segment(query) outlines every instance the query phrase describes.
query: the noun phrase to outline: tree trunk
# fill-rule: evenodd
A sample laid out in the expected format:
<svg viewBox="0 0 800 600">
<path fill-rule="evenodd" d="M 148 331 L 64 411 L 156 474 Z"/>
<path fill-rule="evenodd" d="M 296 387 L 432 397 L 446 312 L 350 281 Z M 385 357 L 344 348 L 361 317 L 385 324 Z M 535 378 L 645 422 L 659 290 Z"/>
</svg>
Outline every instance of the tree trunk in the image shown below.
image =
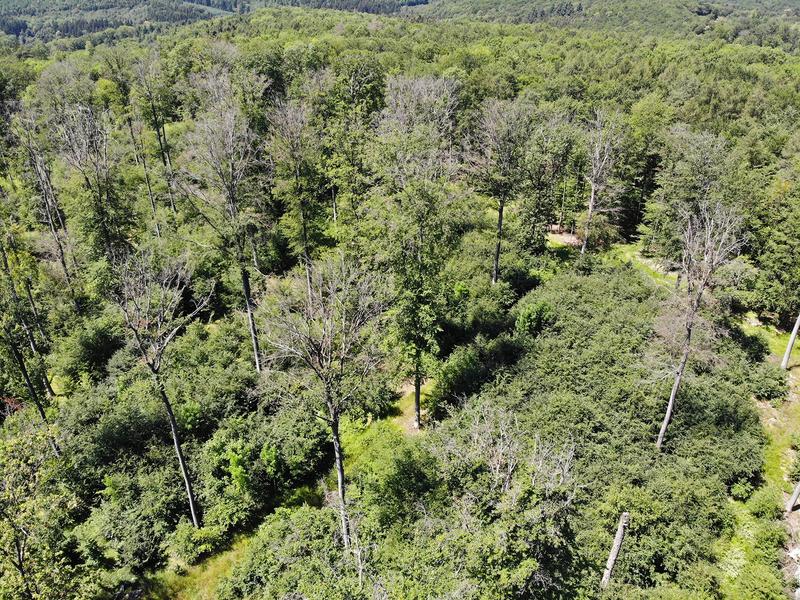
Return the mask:
<svg viewBox="0 0 800 600">
<path fill-rule="evenodd" d="M 785 370 L 788 369 L 789 363 L 791 356 L 792 351 L 797 337 L 800 330 L 800 316 L 798 316 L 791 334 L 783 359 L 781 364 L 781 368 Z"/>
<path fill-rule="evenodd" d="M 414 390 L 415 406 L 414 429 L 420 429 L 421 425 L 421 375 L 418 366 L 415 371 L 414 380 Z"/>
<path fill-rule="evenodd" d="M 494 256 L 492 278 L 492 284 L 496 284 L 499 280 L 500 262 L 503 229 L 504 209 L 506 201 L 504 197 L 500 197 L 498 205 L 498 216 L 496 238 L 496 244 Z"/>
<path fill-rule="evenodd" d="M 667 408 L 664 419 L 662 423 L 657 442 L 657 449 L 661 451 L 663 444 L 667 429 L 672 417 L 675 402 L 685 368 L 689 357 L 691 345 L 692 327 L 690 324 L 687 328 L 687 334 L 682 358 L 676 373 Z"/>
<path fill-rule="evenodd" d="M 603 575 L 601 582 L 601 588 L 606 589 L 610 582 L 611 576 L 621 548 L 624 539 L 625 531 L 629 522 L 629 513 L 623 511 L 619 521 L 617 530 Z"/>
<path fill-rule="evenodd" d="M 586 222 L 584 228 L 584 237 L 581 249 L 581 256 L 583 256 L 587 249 L 590 231 L 590 226 L 595 207 L 596 197 L 596 187 L 592 182 Z"/>
<path fill-rule="evenodd" d="M 243 290 L 245 301 L 248 324 L 253 350 L 255 368 L 258 373 L 261 373 L 260 353 L 260 349 L 257 330 L 254 318 L 249 275 L 249 270 L 244 265 L 241 269 L 241 274 Z"/>
<path fill-rule="evenodd" d="M 797 502 L 800 497 L 800 482 L 798 482 L 794 489 L 793 493 L 790 499 L 786 505 L 786 512 L 790 514 L 793 510 Z"/>
<path fill-rule="evenodd" d="M 344 457 L 339 435 L 339 417 L 335 411 L 331 410 L 331 418 L 330 423 L 334 449 L 337 475 L 338 493 L 340 505 L 340 514 L 342 530 L 343 542 L 345 549 L 349 549 L 350 545 L 350 540 L 349 527 L 346 509 L 346 499 L 344 469 Z"/>
<path fill-rule="evenodd" d="M 10 335 L 7 335 L 7 341 L 12 354 L 24 379 L 26 387 L 45 427 L 49 426 L 49 424 L 44 407 L 40 400 L 39 396 L 34 387 L 25 363 L 24 357 L 17 347 Z M 48 433 L 48 442 L 56 458 L 60 458 L 60 449 L 57 443 Z"/>
<path fill-rule="evenodd" d="M 153 371 L 153 378 L 163 404 L 167 413 L 170 425 L 173 442 L 188 499 L 192 521 L 195 528 L 199 528 L 201 525 L 194 495 L 190 476 L 183 453 L 177 424 L 172 407 L 165 390 L 163 383 L 157 373 Z"/>
</svg>

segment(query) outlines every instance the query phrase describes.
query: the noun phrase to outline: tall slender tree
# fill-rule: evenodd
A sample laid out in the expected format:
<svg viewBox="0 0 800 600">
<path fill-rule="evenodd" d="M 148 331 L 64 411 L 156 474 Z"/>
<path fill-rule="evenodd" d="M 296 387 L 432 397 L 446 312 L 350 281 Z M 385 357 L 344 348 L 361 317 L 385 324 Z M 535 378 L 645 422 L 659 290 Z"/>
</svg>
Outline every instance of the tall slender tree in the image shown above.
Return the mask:
<svg viewBox="0 0 800 600">
<path fill-rule="evenodd" d="M 149 253 L 138 253 L 130 256 L 117 266 L 119 281 L 114 299 L 120 310 L 134 346 L 148 369 L 156 391 L 166 411 L 180 472 L 183 479 L 193 525 L 200 528 L 201 517 L 193 489 L 192 479 L 183 451 L 179 427 L 162 378 L 162 369 L 167 348 L 183 329 L 208 303 L 210 294 L 195 301 L 194 307 L 187 311 L 182 310 L 190 278 L 185 262 L 179 261 L 160 265 L 158 258 Z"/>
<path fill-rule="evenodd" d="M 247 189 L 247 180 L 254 175 L 254 169 L 261 164 L 261 155 L 256 137 L 248 123 L 237 96 L 237 90 L 229 72 L 223 69 L 217 68 L 197 79 L 196 83 L 205 96 L 205 105 L 195 124 L 195 129 L 189 137 L 189 146 L 181 173 L 183 187 L 196 210 L 217 235 L 218 250 L 229 256 L 237 266 L 240 274 L 244 304 L 256 371 L 261 372 L 261 356 L 259 338 L 254 313 L 255 308 L 251 286 L 249 259 L 252 241 L 249 231 L 252 226 L 268 227 L 270 223 L 262 212 L 255 210 Z M 267 82 L 254 76 L 251 80 L 252 85 L 266 88 Z"/>
<path fill-rule="evenodd" d="M 438 352 L 437 339 L 441 297 L 439 275 L 453 244 L 453 233 L 457 220 L 454 195 L 449 182 L 457 171 L 452 140 L 454 113 L 457 102 L 456 85 L 448 79 L 399 77 L 388 80 L 386 106 L 381 115 L 375 149 L 376 170 L 381 181 L 378 209 L 374 213 L 385 233 L 381 250 L 395 275 L 396 301 L 393 309 L 396 339 L 404 361 L 413 377 L 415 404 L 415 427 L 421 427 L 421 386 L 428 369 L 429 359 Z"/>
<path fill-rule="evenodd" d="M 520 193 L 525 179 L 524 159 L 532 120 L 530 108 L 524 105 L 521 100 L 508 101 L 492 99 L 485 103 L 477 126 L 477 133 L 469 163 L 471 173 L 478 188 L 497 202 L 497 224 L 491 278 L 493 285 L 499 281 L 501 250 L 504 232 L 504 217 L 506 205 Z"/>
<path fill-rule="evenodd" d="M 330 428 L 336 465 L 338 497 L 343 542 L 346 549 L 350 548 L 351 538 L 347 512 L 344 455 L 340 434 L 341 417 L 357 404 L 371 375 L 380 364 L 382 357 L 379 346 L 380 318 L 385 309 L 384 282 L 377 276 L 365 272 L 340 256 L 311 266 L 310 286 L 296 278 L 287 280 L 278 285 L 272 298 L 273 302 L 268 309 L 268 337 L 275 361 L 286 360 L 309 373 L 304 397 L 309 410 Z"/>
</svg>

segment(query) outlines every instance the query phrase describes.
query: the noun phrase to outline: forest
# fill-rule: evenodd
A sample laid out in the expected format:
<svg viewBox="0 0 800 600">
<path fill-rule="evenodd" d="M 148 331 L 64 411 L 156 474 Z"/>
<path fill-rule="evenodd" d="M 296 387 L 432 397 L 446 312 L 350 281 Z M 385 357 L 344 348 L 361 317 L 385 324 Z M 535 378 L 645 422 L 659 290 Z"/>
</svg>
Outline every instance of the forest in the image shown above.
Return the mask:
<svg viewBox="0 0 800 600">
<path fill-rule="evenodd" d="M 0 600 L 266 600 L 493 599 L 782 600 L 799 589 L 800 461 L 800 316 L 800 58 L 794 51 L 795 19 L 781 2 L 738 7 L 760 23 L 780 23 L 784 41 L 702 34 L 667 18 L 657 31 L 544 18 L 533 23 L 460 12 L 467 1 L 371 2 L 331 10 L 304 5 L 260 9 L 197 2 L 233 13 L 90 43 L 9 35 L 0 42 Z M 582 20 L 598 3 L 586 1 L 572 15 Z M 12 0 L 2 16 L 25 19 Z M 421 17 L 441 4 L 452 14 Z"/>
</svg>

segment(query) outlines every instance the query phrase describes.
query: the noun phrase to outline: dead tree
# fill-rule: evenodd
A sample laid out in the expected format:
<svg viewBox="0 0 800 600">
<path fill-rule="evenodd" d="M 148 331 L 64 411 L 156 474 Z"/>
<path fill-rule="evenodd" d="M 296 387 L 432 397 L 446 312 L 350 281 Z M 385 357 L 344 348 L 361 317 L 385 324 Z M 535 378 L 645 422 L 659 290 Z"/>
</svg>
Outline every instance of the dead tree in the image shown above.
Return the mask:
<svg viewBox="0 0 800 600">
<path fill-rule="evenodd" d="M 69 105 L 56 117 L 53 124 L 62 155 L 66 162 L 80 177 L 90 200 L 87 207 L 91 214 L 94 242 L 109 262 L 127 242 L 125 231 L 127 225 L 129 206 L 120 195 L 118 187 L 118 171 L 123 158 L 112 140 L 113 118 L 109 110 L 86 104 Z"/>
<path fill-rule="evenodd" d="M 684 215 L 684 222 L 682 264 L 682 272 L 686 285 L 684 316 L 683 322 L 684 336 L 681 353 L 667 407 L 657 440 L 657 448 L 661 451 L 668 426 L 672 418 L 676 399 L 692 348 L 692 338 L 697 316 L 705 293 L 712 283 L 712 279 L 717 270 L 735 256 L 742 246 L 742 239 L 740 234 L 742 219 L 733 208 L 727 205 L 721 200 L 706 196 L 701 198 L 692 212 Z"/>
<path fill-rule="evenodd" d="M 134 345 L 148 369 L 157 392 L 167 413 L 174 447 L 185 487 L 193 525 L 200 528 L 200 517 L 193 490 L 191 477 L 183 453 L 177 421 L 161 375 L 164 355 L 169 345 L 187 324 L 204 308 L 210 299 L 210 294 L 195 302 L 193 309 L 187 312 L 181 311 L 190 276 L 185 263 L 158 265 L 153 257 L 147 254 L 137 254 L 129 257 L 118 266 L 119 286 L 114 299 L 120 309 Z"/>
<path fill-rule="evenodd" d="M 617 530 L 601 581 L 601 589 L 606 589 L 609 585 L 613 570 L 620 552 L 626 530 L 629 523 L 629 513 L 623 512 L 620 517 Z"/>
<path fill-rule="evenodd" d="M 197 119 L 193 133 L 189 137 L 189 149 L 182 173 L 182 182 L 188 196 L 203 219 L 217 233 L 219 250 L 229 255 L 239 267 L 243 296 L 256 371 L 261 372 L 261 353 L 254 313 L 247 248 L 250 241 L 249 228 L 257 225 L 263 227 L 269 224 L 248 204 L 244 188 L 245 180 L 260 161 L 259 151 L 255 133 L 251 129 L 236 97 L 236 92 L 229 73 L 221 70 L 215 70 L 198 79 L 196 83 L 205 96 L 205 110 Z M 261 80 L 262 92 L 266 87 L 266 81 Z"/>
<path fill-rule="evenodd" d="M 57 258 L 62 270 L 67 287 L 74 301 L 73 277 L 72 270 L 68 264 L 68 255 L 72 264 L 76 268 L 76 261 L 69 242 L 69 236 L 62 209 L 59 202 L 58 196 L 53 185 L 48 157 L 39 139 L 39 125 L 33 114 L 29 112 L 23 112 L 18 115 L 15 131 L 16 138 L 26 155 L 28 169 L 39 197 L 39 210 L 50 233 Z"/>
<path fill-rule="evenodd" d="M 588 136 L 586 171 L 585 177 L 590 187 L 590 193 L 580 255 L 584 255 L 588 246 L 592 219 L 596 212 L 601 208 L 601 204 L 606 200 L 605 195 L 608 189 L 610 176 L 613 170 L 620 141 L 620 133 L 614 121 L 601 111 L 596 111 L 595 117 L 589 125 Z"/>
<path fill-rule="evenodd" d="M 531 118 L 527 109 L 518 101 L 489 100 L 484 106 L 479 123 L 475 150 L 471 153 L 470 162 L 471 172 L 479 188 L 496 200 L 498 214 L 492 272 L 492 283 L 496 284 L 499 278 L 504 214 L 505 206 L 519 192 L 525 178 L 524 162 L 527 140 L 530 133 Z"/>
<path fill-rule="evenodd" d="M 272 158 L 276 166 L 276 173 L 282 180 L 279 189 L 287 199 L 299 230 L 299 254 L 306 273 L 307 285 L 310 286 L 311 258 L 311 233 L 312 213 L 315 209 L 313 182 L 316 161 L 319 157 L 321 142 L 311 126 L 311 107 L 304 101 L 283 101 L 278 103 L 270 116 L 271 133 L 268 145 Z"/>
<path fill-rule="evenodd" d="M 800 332 L 800 314 L 796 321 L 790 336 L 784 356 L 782 360 L 781 367 L 782 369 L 787 370 L 789 366 L 789 362 L 791 357 L 792 351 L 798 335 L 798 332 Z"/>
<path fill-rule="evenodd" d="M 342 415 L 358 402 L 369 377 L 378 367 L 381 357 L 377 339 L 380 317 L 384 313 L 383 283 L 377 276 L 368 274 L 340 257 L 311 267 L 310 288 L 295 278 L 275 290 L 274 303 L 270 308 L 268 338 L 274 351 L 273 362 L 288 361 L 306 371 L 310 377 L 305 397 L 309 410 L 329 427 L 332 438 L 337 476 L 339 508 L 344 546 L 349 550 L 351 542 L 346 504 L 344 457 L 339 430 Z"/>
</svg>

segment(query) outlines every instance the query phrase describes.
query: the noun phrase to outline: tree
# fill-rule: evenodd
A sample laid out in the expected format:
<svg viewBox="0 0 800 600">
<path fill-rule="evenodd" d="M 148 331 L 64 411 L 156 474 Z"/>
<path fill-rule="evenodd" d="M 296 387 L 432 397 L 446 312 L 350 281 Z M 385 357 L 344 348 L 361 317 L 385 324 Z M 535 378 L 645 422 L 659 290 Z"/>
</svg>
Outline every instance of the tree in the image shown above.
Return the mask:
<svg viewBox="0 0 800 600">
<path fill-rule="evenodd" d="M 476 146 L 470 157 L 471 172 L 479 189 L 496 200 L 498 216 L 496 231 L 495 249 L 492 270 L 492 283 L 496 284 L 499 278 L 504 212 L 507 203 L 518 194 L 525 179 L 524 164 L 526 145 L 530 131 L 531 122 L 530 111 L 520 100 L 508 101 L 493 99 L 485 103 L 477 126 L 478 130 Z"/>
<path fill-rule="evenodd" d="M 134 91 L 139 101 L 138 111 L 148 123 L 156 135 L 161 163 L 167 183 L 167 190 L 171 208 L 175 213 L 176 209 L 174 194 L 175 180 L 175 173 L 172 162 L 171 146 L 167 136 L 166 125 L 174 101 L 173 90 L 167 81 L 162 66 L 160 57 L 156 52 L 152 52 L 134 64 L 135 79 L 138 85 Z M 150 177 L 146 163 L 143 165 L 146 175 Z M 130 133 L 136 145 L 134 132 Z M 146 160 L 143 148 L 142 157 Z"/>
<path fill-rule="evenodd" d="M 609 189 L 610 178 L 613 171 L 621 139 L 621 134 L 614 118 L 602 111 L 598 110 L 589 125 L 587 133 L 587 157 L 585 177 L 590 187 L 590 194 L 583 234 L 583 240 L 580 255 L 584 255 L 588 246 L 591 230 L 592 220 L 596 212 L 609 202 L 610 198 Z"/>
<path fill-rule="evenodd" d="M 75 258 L 65 220 L 64 212 L 60 204 L 58 195 L 52 181 L 50 164 L 51 160 L 42 144 L 42 134 L 40 122 L 32 112 L 22 112 L 18 115 L 14 130 L 16 139 L 26 154 L 28 171 L 33 181 L 38 197 L 38 209 L 49 231 L 57 259 L 62 271 L 70 295 L 75 299 L 75 291 L 73 285 L 73 269 L 77 270 L 77 262 Z"/>
<path fill-rule="evenodd" d="M 308 410 L 328 425 L 332 438 L 336 466 L 339 506 L 343 540 L 346 550 L 350 547 L 350 530 L 347 517 L 344 460 L 339 428 L 342 415 L 357 405 L 369 377 L 380 365 L 381 355 L 378 345 L 381 317 L 385 310 L 384 283 L 378 276 L 364 272 L 340 256 L 311 266 L 310 279 L 301 284 L 297 278 L 288 279 L 277 286 L 268 314 L 268 335 L 270 346 L 274 349 L 273 362 L 286 360 L 305 371 L 308 375 L 304 397 Z"/>
<path fill-rule="evenodd" d="M 546 243 L 546 226 L 554 221 L 560 186 L 561 204 L 561 213 L 558 220 L 561 226 L 566 210 L 566 185 L 576 142 L 576 131 L 568 116 L 559 111 L 543 109 L 536 112 L 525 148 L 525 155 L 522 167 L 524 171 L 523 193 L 521 209 L 523 236 L 523 243 L 528 250 L 537 252 L 542 250 Z"/>
<path fill-rule="evenodd" d="M 189 149 L 185 158 L 186 163 L 182 173 L 184 187 L 198 212 L 217 235 L 217 246 L 220 252 L 228 255 L 239 269 L 247 321 L 256 371 L 261 372 L 260 347 L 255 319 L 248 255 L 248 249 L 253 250 L 250 228 L 267 225 L 264 215 L 254 209 L 247 191 L 246 183 L 261 159 L 256 137 L 249 125 L 237 97 L 237 92 L 229 72 L 223 69 L 215 69 L 195 81 L 205 96 L 205 105 L 195 124 L 195 128 L 189 137 Z M 268 83 L 262 79 L 255 77 L 249 83 L 263 91 Z"/>
<path fill-rule="evenodd" d="M 500 276 L 500 255 L 503 238 L 503 216 L 506 204 L 518 194 L 525 178 L 524 163 L 526 142 L 530 133 L 531 122 L 530 111 L 520 100 L 508 101 L 492 99 L 485 103 L 478 123 L 477 148 L 473 151 L 470 162 L 471 170 L 479 189 L 497 201 L 497 230 L 495 241 L 494 261 L 492 265 L 492 284 L 497 283 Z"/>
<path fill-rule="evenodd" d="M 285 100 L 278 103 L 270 117 L 271 132 L 269 146 L 276 170 L 276 195 L 286 201 L 288 208 L 290 238 L 306 272 L 307 283 L 309 282 L 313 248 L 320 240 L 319 221 L 320 204 L 316 201 L 320 186 L 318 169 L 321 158 L 320 149 L 321 141 L 312 124 L 312 107 L 304 100 Z"/>
<path fill-rule="evenodd" d="M 161 376 L 165 353 L 170 344 L 181 331 L 206 305 L 210 299 L 210 294 L 196 301 L 194 307 L 186 313 L 182 311 L 190 277 L 184 260 L 160 265 L 157 258 L 147 253 L 131 255 L 118 266 L 119 285 L 113 297 L 120 310 L 135 347 L 150 373 L 154 385 L 167 414 L 174 447 L 184 483 L 193 525 L 200 528 L 200 514 L 197 507 L 190 474 L 184 456 L 177 422 Z"/>
<path fill-rule="evenodd" d="M 665 414 L 657 440 L 657 449 L 662 449 L 667 429 L 673 414 L 675 402 L 691 351 L 692 337 L 696 319 L 702 304 L 704 294 L 711 284 L 714 275 L 720 267 L 724 265 L 738 253 L 743 243 L 741 235 L 742 218 L 735 209 L 713 195 L 698 198 L 696 209 L 684 217 L 682 272 L 685 280 L 684 313 L 683 321 L 684 337 L 679 364 L 676 370 L 673 384 Z"/>
<path fill-rule="evenodd" d="M 86 208 L 88 214 L 83 215 L 82 226 L 97 255 L 104 256 L 109 262 L 113 262 L 114 256 L 129 243 L 128 234 L 132 224 L 133 217 L 127 192 L 118 172 L 123 161 L 121 150 L 113 141 L 113 118 L 109 109 L 82 103 L 68 105 L 56 118 L 55 129 L 62 155 L 69 166 L 79 175 L 89 199 Z"/>
<path fill-rule="evenodd" d="M 74 564 L 70 559 L 67 537 L 61 531 L 53 532 L 54 523 L 63 524 L 68 522 L 68 515 L 76 500 L 69 491 L 56 483 L 57 468 L 61 465 L 54 461 L 48 448 L 52 441 L 48 432 L 29 421 L 23 410 L 10 413 L 0 439 L 0 597 L 26 599 L 84 597 L 89 591 L 83 566 Z"/>
<path fill-rule="evenodd" d="M 395 338 L 414 381 L 415 403 L 415 427 L 421 427 L 421 385 L 427 370 L 428 359 L 438 351 L 436 338 L 442 296 L 439 275 L 453 245 L 453 240 L 459 217 L 450 181 L 457 169 L 452 144 L 452 134 L 456 101 L 456 85 L 448 79 L 396 77 L 388 80 L 386 106 L 382 113 L 374 153 L 382 194 L 375 200 L 381 204 L 374 213 L 380 221 L 382 247 L 374 253 L 384 255 L 394 275 L 396 298 L 394 306 Z"/>
</svg>

